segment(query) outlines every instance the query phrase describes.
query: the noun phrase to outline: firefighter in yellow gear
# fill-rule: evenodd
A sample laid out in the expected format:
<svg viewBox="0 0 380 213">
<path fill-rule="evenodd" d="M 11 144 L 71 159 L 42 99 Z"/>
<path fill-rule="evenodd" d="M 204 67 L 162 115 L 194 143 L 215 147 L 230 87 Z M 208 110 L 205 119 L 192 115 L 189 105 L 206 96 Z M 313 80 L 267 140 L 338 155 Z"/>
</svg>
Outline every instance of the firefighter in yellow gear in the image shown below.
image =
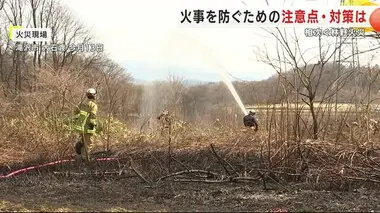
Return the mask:
<svg viewBox="0 0 380 213">
<path fill-rule="evenodd" d="M 97 93 L 95 89 L 91 88 L 86 91 L 87 100 L 83 104 L 83 102 L 75 109 L 75 113 L 77 116 L 77 123 L 74 129 L 77 132 L 79 132 L 81 140 L 75 144 L 75 148 L 77 155 L 81 158 L 89 163 L 90 159 L 91 152 L 94 141 L 94 135 L 96 131 L 97 121 L 96 116 L 98 108 L 97 104 L 95 103 L 96 95 Z"/>
</svg>

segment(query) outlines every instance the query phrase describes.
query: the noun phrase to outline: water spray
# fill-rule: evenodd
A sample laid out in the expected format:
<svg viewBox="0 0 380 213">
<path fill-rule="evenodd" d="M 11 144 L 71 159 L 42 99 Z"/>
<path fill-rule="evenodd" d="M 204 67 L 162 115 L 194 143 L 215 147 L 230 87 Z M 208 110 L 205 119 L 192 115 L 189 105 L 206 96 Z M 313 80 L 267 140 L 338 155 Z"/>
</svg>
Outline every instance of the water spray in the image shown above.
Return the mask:
<svg viewBox="0 0 380 213">
<path fill-rule="evenodd" d="M 241 100 L 231 81 L 230 80 L 227 75 L 227 70 L 226 72 L 225 68 L 220 65 L 217 65 L 222 69 L 224 69 L 220 73 L 222 76 L 224 83 L 226 84 L 229 89 L 235 100 L 238 104 L 245 116 L 246 115 L 248 114 L 247 110 L 244 106 L 244 105 Z"/>
<path fill-rule="evenodd" d="M 181 37 L 183 38 L 187 36 L 189 38 L 198 42 L 196 43 L 201 45 L 197 46 L 200 47 L 202 51 L 203 52 L 207 52 L 212 61 L 218 66 L 218 69 L 216 69 L 222 77 L 223 82 L 224 82 L 230 91 L 234 98 L 237 103 L 244 114 L 245 115 L 249 114 L 248 113 L 247 110 L 244 106 L 243 102 L 242 102 L 240 97 L 234 87 L 231 81 L 228 76 L 228 72 L 226 68 L 222 66 L 217 59 L 213 54 L 213 52 L 210 47 L 205 44 L 198 39 L 186 33 Z"/>
</svg>

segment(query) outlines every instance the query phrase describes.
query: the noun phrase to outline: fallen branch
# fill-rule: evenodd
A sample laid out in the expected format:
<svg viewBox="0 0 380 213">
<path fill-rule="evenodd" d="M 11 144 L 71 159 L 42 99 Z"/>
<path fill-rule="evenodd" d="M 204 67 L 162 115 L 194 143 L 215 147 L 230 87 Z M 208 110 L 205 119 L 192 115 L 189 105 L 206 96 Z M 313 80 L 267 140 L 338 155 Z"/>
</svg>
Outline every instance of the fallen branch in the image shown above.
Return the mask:
<svg viewBox="0 0 380 213">
<path fill-rule="evenodd" d="M 238 172 L 236 170 L 228 161 L 223 158 L 221 158 L 223 162 L 227 164 L 229 166 L 232 171 L 233 169 L 233 171 L 236 175 L 240 176 Z M 212 143 L 211 146 L 213 147 Z"/>
<path fill-rule="evenodd" d="M 228 178 L 220 180 L 208 180 L 190 179 L 176 179 L 172 181 L 177 182 L 193 182 L 210 183 L 225 183 L 230 182 L 247 181 L 257 181 L 261 179 L 260 177 L 255 177 L 257 178 L 251 177 L 230 177 L 232 178 Z"/>
<path fill-rule="evenodd" d="M 194 182 L 209 183 L 225 183 L 230 181 L 228 180 L 207 180 L 191 179 L 177 179 L 172 181 L 177 182 Z"/>
<path fill-rule="evenodd" d="M 149 181 L 141 175 L 141 173 L 137 171 L 137 170 L 133 165 L 133 161 L 131 157 L 130 160 L 130 168 L 137 174 L 139 178 L 143 180 L 145 182 L 149 184 L 151 184 L 150 181 Z"/>
<path fill-rule="evenodd" d="M 178 160 L 172 156 L 171 158 L 176 162 L 182 166 L 187 170 L 192 170 L 190 168 L 183 163 Z"/>
<path fill-rule="evenodd" d="M 118 175 L 121 175 L 123 172 L 124 174 L 124 172 L 126 165 L 124 165 L 120 171 L 119 170 Z"/>
<path fill-rule="evenodd" d="M 283 175 L 294 176 L 303 176 L 303 174 L 293 173 L 284 172 L 280 171 L 271 171 L 264 169 L 253 169 L 249 172 L 256 171 L 267 173 L 279 174 Z"/>
<path fill-rule="evenodd" d="M 215 155 L 219 162 L 222 166 L 229 176 L 231 176 L 231 174 L 228 170 L 226 166 L 223 164 L 225 163 L 231 168 L 236 175 L 240 176 L 237 172 L 232 166 L 231 164 L 230 164 L 225 160 L 219 156 L 215 150 L 214 146 L 212 145 L 214 144 L 210 144 L 211 149 L 214 155 Z"/>
<path fill-rule="evenodd" d="M 236 175 L 240 176 L 240 175 L 236 170 L 229 162 L 222 158 L 222 159 L 233 171 Z"/>
<path fill-rule="evenodd" d="M 379 180 L 375 180 L 366 178 L 357 177 L 345 176 L 341 176 L 344 178 L 351 180 L 362 181 L 367 182 L 380 183 L 380 182 Z"/>
<path fill-rule="evenodd" d="M 230 179 L 232 179 L 232 181 L 258 181 L 262 178 L 260 177 L 234 177 Z"/>
<path fill-rule="evenodd" d="M 89 175 L 100 176 L 106 175 L 119 176 L 119 172 L 99 172 L 91 173 L 75 172 L 53 172 L 53 174 L 59 175 L 63 175 L 67 176 L 71 175 L 78 176 L 85 176 Z M 137 175 L 132 175 L 128 176 L 124 176 L 125 178 L 129 178 L 138 177 Z"/>
<path fill-rule="evenodd" d="M 200 173 L 215 176 L 213 177 L 222 176 L 220 175 L 219 174 L 208 171 L 200 170 L 184 170 L 186 171 L 182 171 L 174 173 L 161 177 L 156 180 L 156 182 L 158 182 L 162 180 L 166 179 L 170 177 L 179 176 L 177 175 L 187 174 Z"/>
</svg>

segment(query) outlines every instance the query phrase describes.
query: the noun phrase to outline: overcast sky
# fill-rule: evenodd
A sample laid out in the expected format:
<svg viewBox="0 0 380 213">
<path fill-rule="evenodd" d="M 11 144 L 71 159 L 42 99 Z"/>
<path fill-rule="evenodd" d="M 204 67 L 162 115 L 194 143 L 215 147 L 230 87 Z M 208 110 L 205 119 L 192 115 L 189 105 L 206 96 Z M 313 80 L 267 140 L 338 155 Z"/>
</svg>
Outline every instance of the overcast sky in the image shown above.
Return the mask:
<svg viewBox="0 0 380 213">
<path fill-rule="evenodd" d="M 267 48 L 271 54 L 275 54 L 275 41 L 260 28 L 230 28 L 226 27 L 212 28 L 189 28 L 180 24 L 182 10 L 189 8 L 208 8 L 212 7 L 216 9 L 227 8 L 245 7 L 240 0 L 111 0 L 104 1 L 84 0 L 62 0 L 63 3 L 67 4 L 86 25 L 92 30 L 98 41 L 104 43 L 106 51 L 114 60 L 124 65 L 134 74 L 139 72 L 139 67 L 132 69 L 127 65 L 135 62 L 142 63 L 165 70 L 170 66 L 185 68 L 187 72 L 214 74 L 220 69 L 220 65 L 226 68 L 231 75 L 249 80 L 260 80 L 271 76 L 274 72 L 270 67 L 258 61 L 255 49 L 259 48 L 263 50 Z M 287 0 L 286 5 L 300 6 L 323 5 L 335 6 L 339 5 L 339 0 L 320 0 L 316 1 L 306 0 Z M 307 38 L 301 37 L 302 51 L 315 47 L 317 43 L 317 38 Z M 245 0 L 249 8 L 253 1 L 256 8 L 267 5 L 264 0 Z M 269 0 L 270 5 L 285 4 L 280 0 Z M 313 58 L 317 52 L 310 50 L 307 57 Z M 362 49 L 368 48 L 368 41 L 360 45 Z M 297 28 L 298 35 L 302 35 L 303 29 Z"/>
</svg>

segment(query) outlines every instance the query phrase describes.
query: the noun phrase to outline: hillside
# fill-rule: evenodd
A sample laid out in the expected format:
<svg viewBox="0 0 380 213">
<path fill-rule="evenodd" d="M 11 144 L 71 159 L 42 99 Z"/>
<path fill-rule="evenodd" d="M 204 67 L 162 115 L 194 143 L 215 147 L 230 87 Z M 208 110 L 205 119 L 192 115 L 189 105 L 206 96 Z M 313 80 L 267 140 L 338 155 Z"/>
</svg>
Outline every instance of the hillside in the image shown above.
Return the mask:
<svg viewBox="0 0 380 213">
<path fill-rule="evenodd" d="M 362 67 L 358 70 L 352 70 L 351 68 L 342 66 L 341 72 L 338 78 L 338 75 L 337 65 L 328 64 L 321 70 L 317 68 L 311 79 L 311 86 L 316 92 L 315 102 L 318 102 L 322 100 L 327 101 L 327 99 L 335 102 L 335 97 L 337 97 L 339 103 L 350 103 L 355 100 L 359 102 L 368 98 L 369 90 L 372 98 L 377 102 L 378 92 L 380 89 L 380 80 L 378 77 L 380 71 L 378 66 L 370 68 L 366 67 Z M 248 104 L 267 103 L 278 103 L 282 100 L 288 99 L 293 102 L 296 100 L 293 86 L 299 89 L 299 93 L 306 93 L 306 87 L 302 85 L 300 75 L 296 74 L 295 71 L 286 71 L 281 78 L 277 75 L 273 76 L 266 80 L 261 81 L 243 82 L 233 82 L 244 103 Z M 335 90 L 338 84 L 338 92 Z"/>
</svg>

